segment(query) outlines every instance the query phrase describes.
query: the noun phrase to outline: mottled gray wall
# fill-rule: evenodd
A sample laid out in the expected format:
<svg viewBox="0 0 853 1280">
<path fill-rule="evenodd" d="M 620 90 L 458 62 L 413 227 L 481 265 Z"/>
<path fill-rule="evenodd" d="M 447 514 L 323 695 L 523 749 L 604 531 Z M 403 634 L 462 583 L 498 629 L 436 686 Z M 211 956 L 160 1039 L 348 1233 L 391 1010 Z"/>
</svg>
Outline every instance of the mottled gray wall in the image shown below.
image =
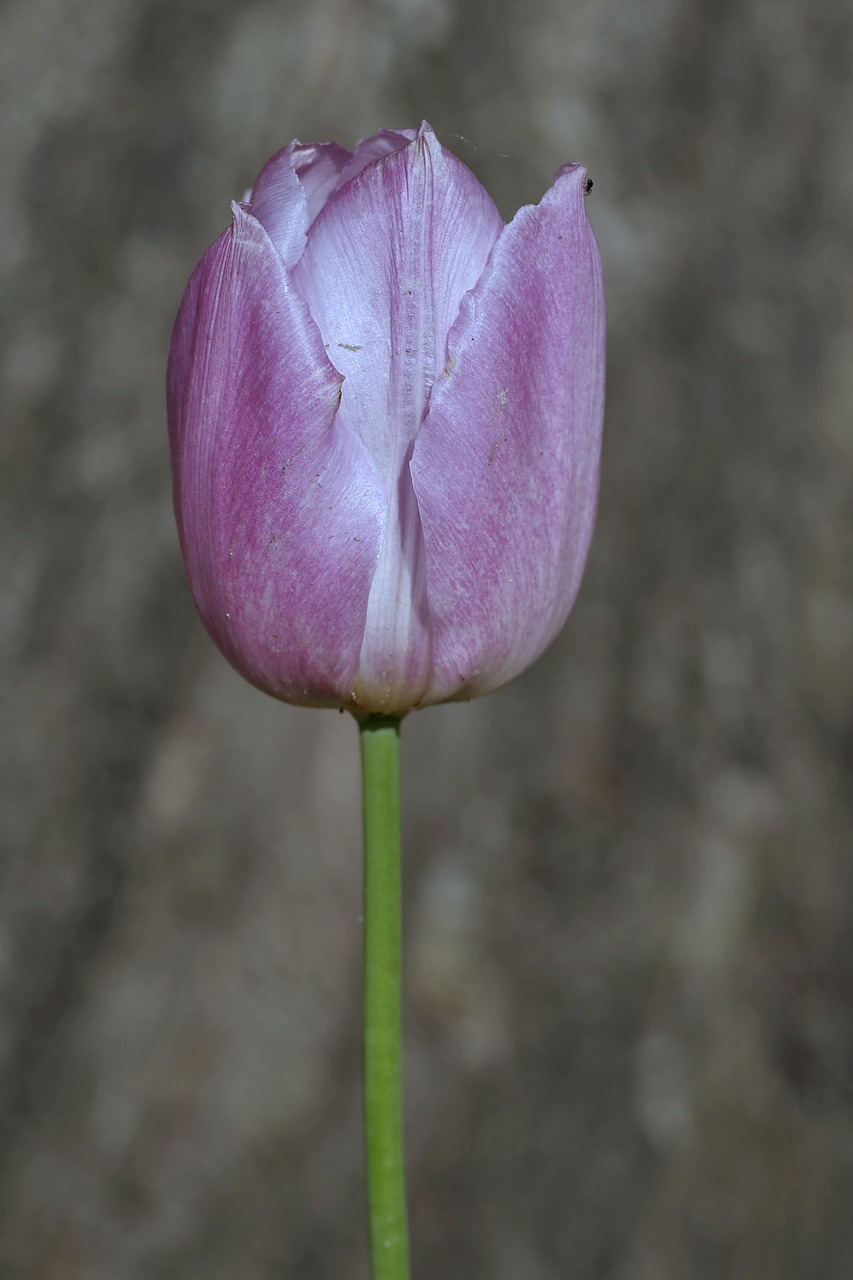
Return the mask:
<svg viewBox="0 0 853 1280">
<path fill-rule="evenodd" d="M 600 525 L 582 595 L 567 630 L 533 672 L 485 702 L 418 713 L 404 725 L 407 916 L 407 1120 L 416 1275 L 455 1280 L 846 1280 L 853 1270 L 853 902 L 851 887 L 853 720 L 853 305 L 853 17 L 836 0 L 478 0 L 324 0 L 241 4 L 196 0 L 7 0 L 0 13 L 0 270 L 2 274 L 2 888 L 0 899 L 0 1277 L 11 1280 L 365 1280 L 359 1117 L 359 848 L 355 728 L 348 718 L 273 705 L 234 676 L 201 632 L 184 585 L 171 516 L 162 387 L 169 328 L 188 272 L 266 156 L 293 136 L 343 139 L 428 117 L 510 211 L 541 193 L 559 162 L 583 159 L 596 182 L 588 207 L 602 242 L 610 296 L 609 399 Z"/>
</svg>

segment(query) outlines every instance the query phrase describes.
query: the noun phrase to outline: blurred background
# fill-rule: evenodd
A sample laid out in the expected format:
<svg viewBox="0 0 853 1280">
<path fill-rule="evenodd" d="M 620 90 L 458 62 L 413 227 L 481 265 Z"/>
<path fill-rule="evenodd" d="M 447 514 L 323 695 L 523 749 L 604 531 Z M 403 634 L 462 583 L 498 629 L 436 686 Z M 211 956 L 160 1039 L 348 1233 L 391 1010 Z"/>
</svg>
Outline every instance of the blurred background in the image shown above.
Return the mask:
<svg viewBox="0 0 853 1280">
<path fill-rule="evenodd" d="M 171 511 L 163 384 L 170 327 L 189 272 L 267 156 L 293 137 L 343 140 L 427 117 L 493 193 L 505 215 L 542 194 L 559 163 L 583 160 L 596 183 L 586 207 L 602 242 L 609 301 L 609 392 L 599 528 L 582 594 L 564 635 L 526 677 L 484 702 L 418 712 L 404 725 L 407 1127 L 415 1275 L 443 1280 L 847 1280 L 853 1272 L 853 500 L 853 151 L 853 13 L 829 0 L 313 0 L 7 0 L 0 11 L 2 274 L 2 858 L 0 870 L 0 1277 L 14 1280 L 366 1280 L 359 1086 L 360 848 L 356 729 L 348 717 L 278 706 L 238 680 L 202 633 L 183 579 Z"/>
</svg>

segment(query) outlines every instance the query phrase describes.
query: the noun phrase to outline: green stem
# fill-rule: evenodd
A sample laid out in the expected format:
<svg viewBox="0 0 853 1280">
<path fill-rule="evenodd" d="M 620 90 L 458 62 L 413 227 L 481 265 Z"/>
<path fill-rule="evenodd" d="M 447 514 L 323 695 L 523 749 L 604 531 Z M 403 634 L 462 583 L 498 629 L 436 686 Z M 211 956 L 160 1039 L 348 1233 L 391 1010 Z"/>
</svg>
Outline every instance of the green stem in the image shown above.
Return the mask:
<svg viewBox="0 0 853 1280">
<path fill-rule="evenodd" d="M 401 1062 L 401 884 L 399 794 L 399 719 L 376 716 L 360 722 L 363 793 L 364 859 L 364 1038 L 363 1047 L 365 1144 L 369 1233 L 372 1280 L 409 1280 L 407 1219 L 403 1154 Z"/>
</svg>

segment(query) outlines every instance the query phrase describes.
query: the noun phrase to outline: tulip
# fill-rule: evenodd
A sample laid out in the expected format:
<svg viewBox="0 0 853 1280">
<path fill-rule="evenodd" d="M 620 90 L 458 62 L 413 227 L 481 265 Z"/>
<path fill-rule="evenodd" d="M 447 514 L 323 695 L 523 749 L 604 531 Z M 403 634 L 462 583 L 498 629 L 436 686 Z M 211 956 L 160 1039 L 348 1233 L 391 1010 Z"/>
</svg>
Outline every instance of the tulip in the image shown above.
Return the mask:
<svg viewBox="0 0 853 1280">
<path fill-rule="evenodd" d="M 174 328 L 167 383 L 176 516 L 189 580 L 202 620 L 223 654 L 251 682 L 288 703 L 349 708 L 359 716 L 400 716 L 412 708 L 485 694 L 523 672 L 558 634 L 577 594 L 592 534 L 598 488 L 604 384 L 604 305 L 600 253 L 585 212 L 586 171 L 578 164 L 563 167 L 538 205 L 522 207 L 507 226 L 481 184 L 424 123 L 419 130 L 381 131 L 351 152 L 336 144 L 290 144 L 268 162 L 243 202 L 232 204 L 232 224 L 207 251 L 189 282 Z"/>
</svg>

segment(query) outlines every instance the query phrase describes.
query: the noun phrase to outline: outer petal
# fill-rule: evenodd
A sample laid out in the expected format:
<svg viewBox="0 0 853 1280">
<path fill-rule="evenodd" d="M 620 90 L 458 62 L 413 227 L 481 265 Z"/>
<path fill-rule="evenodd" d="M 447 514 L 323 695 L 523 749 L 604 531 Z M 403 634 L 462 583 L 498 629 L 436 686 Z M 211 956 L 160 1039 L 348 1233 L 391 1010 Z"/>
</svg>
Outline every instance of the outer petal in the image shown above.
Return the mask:
<svg viewBox="0 0 853 1280">
<path fill-rule="evenodd" d="M 580 166 L 566 166 L 538 207 L 524 207 L 501 235 L 485 275 L 463 303 L 449 339 L 448 371 L 433 389 L 429 413 L 417 440 L 410 467 L 423 529 L 429 611 L 433 629 L 433 676 L 424 702 L 473 697 L 493 690 L 523 671 L 552 640 L 565 621 L 578 589 L 592 534 L 598 487 L 604 382 L 604 294 L 599 250 L 583 208 L 585 172 Z"/>
<path fill-rule="evenodd" d="M 336 420 L 341 379 L 326 358 L 319 334 L 303 303 L 291 290 L 286 269 L 261 224 L 240 206 L 233 206 L 234 224 L 206 253 L 188 286 L 176 324 L 170 356 L 168 400 L 176 514 L 183 552 L 198 609 L 210 634 L 232 664 L 253 682 L 288 701 L 335 706 L 348 701 L 356 677 L 369 592 L 382 538 L 384 492 L 373 463 L 357 436 Z"/>
<path fill-rule="evenodd" d="M 292 267 L 300 258 L 304 250 L 309 227 L 337 187 L 344 169 L 351 158 L 351 153 L 336 143 L 318 144 L 302 144 L 295 140 L 269 160 L 261 171 L 249 196 L 252 214 L 261 222 L 288 267 Z"/>
<path fill-rule="evenodd" d="M 425 603 L 419 518 L 408 469 L 411 449 L 424 416 L 432 383 L 445 365 L 447 335 L 463 296 L 479 278 L 503 224 L 495 205 L 468 169 L 440 145 L 428 126 L 414 140 L 369 164 L 339 190 L 312 227 L 307 248 L 293 273 L 294 286 L 308 303 L 334 365 L 345 375 L 340 417 L 362 437 L 385 482 L 388 516 L 387 535 L 371 593 L 358 688 L 366 699 L 389 711 L 416 704 L 426 688 L 430 673 L 430 635 Z"/>
</svg>

